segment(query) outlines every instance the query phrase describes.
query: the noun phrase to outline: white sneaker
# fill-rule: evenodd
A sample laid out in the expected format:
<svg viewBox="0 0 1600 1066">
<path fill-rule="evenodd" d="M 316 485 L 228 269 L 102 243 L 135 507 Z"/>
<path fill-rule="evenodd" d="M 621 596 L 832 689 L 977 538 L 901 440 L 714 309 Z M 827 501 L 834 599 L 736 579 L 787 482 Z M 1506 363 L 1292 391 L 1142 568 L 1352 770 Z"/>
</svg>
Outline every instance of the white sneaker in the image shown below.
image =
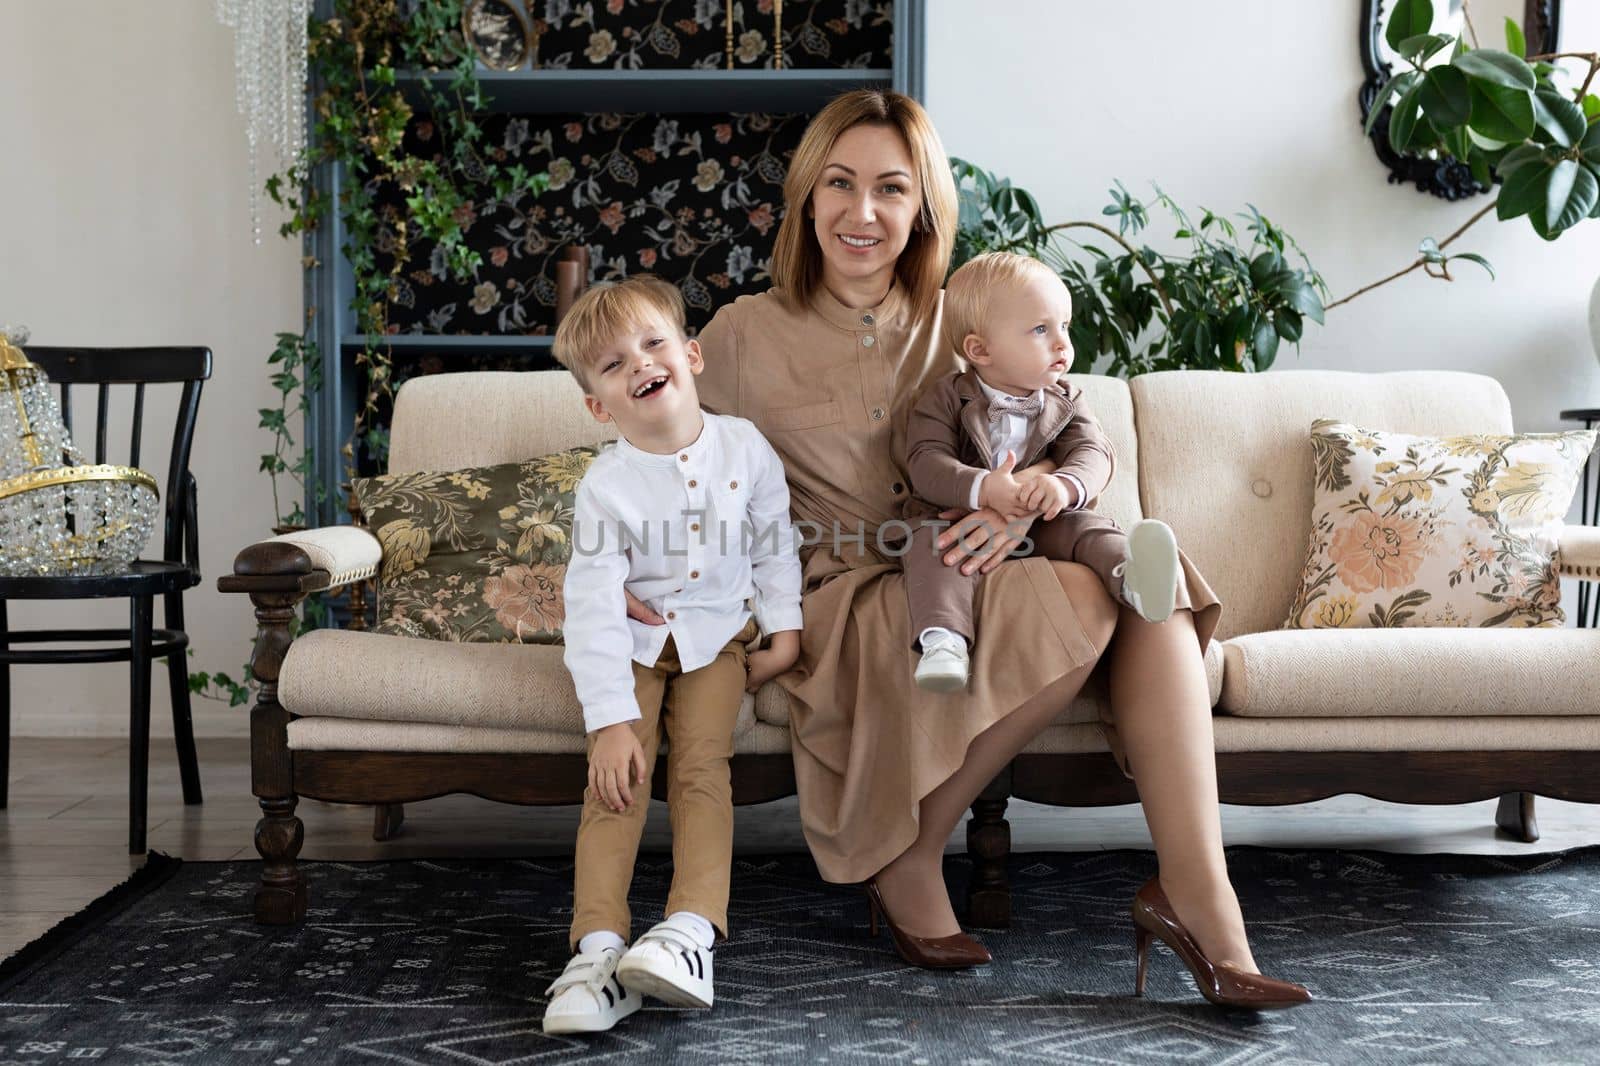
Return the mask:
<svg viewBox="0 0 1600 1066">
<path fill-rule="evenodd" d="M 576 955 L 545 992 L 551 997 L 543 1018 L 543 1031 L 548 1034 L 585 1033 L 601 1032 L 611 1029 L 616 1022 L 640 1009 L 643 1003 L 639 993 L 629 990 L 618 981 L 617 971 L 622 952 L 612 947 L 597 952 Z"/>
<path fill-rule="evenodd" d="M 1145 519 L 1135 524 L 1129 534 L 1129 560 L 1112 572 L 1123 578 L 1122 595 L 1123 600 L 1146 620 L 1155 623 L 1164 622 L 1173 612 L 1180 566 L 1175 538 L 1169 526 L 1159 520 Z"/>
<path fill-rule="evenodd" d="M 969 655 L 965 640 L 958 634 L 931 638 L 923 642 L 923 653 L 914 675 L 916 684 L 923 689 L 936 692 L 948 692 L 965 688 L 969 677 Z"/>
<path fill-rule="evenodd" d="M 617 965 L 617 977 L 631 993 L 651 996 L 673 1006 L 708 1008 L 714 1003 L 712 951 L 701 946 L 687 925 L 670 918 L 657 924 L 637 939 Z"/>
</svg>

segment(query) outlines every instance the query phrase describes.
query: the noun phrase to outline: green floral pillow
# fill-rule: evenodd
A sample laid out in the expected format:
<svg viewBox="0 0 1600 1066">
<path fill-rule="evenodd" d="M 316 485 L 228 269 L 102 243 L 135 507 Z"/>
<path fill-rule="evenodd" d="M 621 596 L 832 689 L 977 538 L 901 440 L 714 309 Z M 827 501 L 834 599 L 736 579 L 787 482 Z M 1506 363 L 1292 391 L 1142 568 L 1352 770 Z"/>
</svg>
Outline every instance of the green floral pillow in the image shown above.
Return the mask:
<svg viewBox="0 0 1600 1066">
<path fill-rule="evenodd" d="M 1435 438 L 1368 430 L 1335 420 L 1317 420 L 1310 431 L 1316 476 L 1310 541 L 1301 581 L 1284 628 L 1442 626 L 1561 626 L 1563 618 L 1555 553 L 1562 522 L 1596 437 L 1595 431 L 1463 436 Z"/>
<path fill-rule="evenodd" d="M 395 474 L 355 480 L 354 488 L 366 522 L 382 544 L 379 632 L 459 642 L 560 644 L 564 613 L 562 587 L 571 549 L 571 525 L 576 487 L 600 449 L 586 445 L 523 462 L 445 472 Z"/>
</svg>

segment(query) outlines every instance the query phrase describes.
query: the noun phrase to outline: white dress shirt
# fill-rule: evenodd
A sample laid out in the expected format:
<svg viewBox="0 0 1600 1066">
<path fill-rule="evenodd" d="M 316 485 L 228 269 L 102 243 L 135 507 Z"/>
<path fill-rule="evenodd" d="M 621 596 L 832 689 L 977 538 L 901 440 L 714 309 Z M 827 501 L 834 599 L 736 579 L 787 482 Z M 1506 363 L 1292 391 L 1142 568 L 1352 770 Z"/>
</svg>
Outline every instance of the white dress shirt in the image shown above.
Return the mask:
<svg viewBox="0 0 1600 1066">
<path fill-rule="evenodd" d="M 580 698 L 587 732 L 640 717 L 630 662 L 654 666 L 670 634 L 685 672 L 707 666 L 748 621 L 752 613 L 764 634 L 801 629 L 801 570 L 789 515 L 790 499 L 782 463 L 768 442 L 748 419 L 704 413 L 704 429 L 693 443 L 669 455 L 644 452 L 622 439 L 596 457 L 577 489 L 573 517 L 573 551 L 565 576 L 564 660 Z M 666 619 L 665 625 L 648 625 L 626 616 L 625 589 Z"/>
<path fill-rule="evenodd" d="M 1038 414 L 1031 417 L 1008 411 L 999 424 L 989 421 L 989 440 L 993 462 L 992 468 L 996 468 L 1003 462 L 1007 451 L 1014 451 L 1019 465 L 1023 460 L 1022 447 Z M 1057 473 L 1074 489 L 1074 498 L 1065 511 L 1081 509 L 1086 503 L 1084 486 L 1077 477 L 1069 473 Z M 969 510 L 978 510 L 981 486 L 987 475 L 987 471 L 974 480 L 969 501 Z M 990 387 L 978 376 L 974 375 L 987 401 L 992 405 L 998 397 L 1005 395 Z M 1043 389 L 1032 394 L 1032 398 L 1042 400 Z"/>
</svg>

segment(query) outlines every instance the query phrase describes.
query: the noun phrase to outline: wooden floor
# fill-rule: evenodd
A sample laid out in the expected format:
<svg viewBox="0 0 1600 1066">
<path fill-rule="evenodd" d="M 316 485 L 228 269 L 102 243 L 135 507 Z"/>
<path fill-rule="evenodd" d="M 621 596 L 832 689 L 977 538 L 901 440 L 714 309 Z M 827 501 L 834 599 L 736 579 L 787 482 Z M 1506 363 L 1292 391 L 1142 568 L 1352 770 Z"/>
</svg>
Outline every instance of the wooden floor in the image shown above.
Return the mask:
<svg viewBox="0 0 1600 1066">
<path fill-rule="evenodd" d="M 128 876 L 144 859 L 127 855 L 127 743 L 114 739 L 13 739 L 9 808 L 0 812 L 0 957 L 11 953 Z M 1494 801 L 1447 807 L 1410 807 L 1347 796 L 1301 806 L 1281 808 L 1224 807 L 1225 838 L 1229 844 L 1356 848 L 1408 852 L 1482 852 L 1522 854 L 1600 843 L 1600 808 L 1540 799 L 1537 809 L 1542 839 L 1533 846 L 1498 839 L 1493 828 Z M 459 794 L 407 807 L 407 821 L 398 838 L 382 844 L 371 840 L 372 809 L 302 800 L 298 812 L 306 824 L 304 859 L 343 859 L 517 855 L 569 852 L 577 822 L 577 807 L 514 808 Z M 152 743 L 149 847 L 190 860 L 254 859 L 252 836 L 259 809 L 249 791 L 248 743 L 241 739 L 199 741 L 205 805 L 183 807 L 171 742 Z M 1137 806 L 1070 810 L 1013 802 L 1008 813 L 1015 851 L 1149 848 L 1149 839 Z M 804 850 L 793 799 L 739 810 L 735 848 L 746 853 Z M 663 806 L 656 804 L 646 831 L 645 848 L 667 850 L 670 838 Z M 956 833 L 951 848 L 962 848 L 965 834 Z"/>
</svg>

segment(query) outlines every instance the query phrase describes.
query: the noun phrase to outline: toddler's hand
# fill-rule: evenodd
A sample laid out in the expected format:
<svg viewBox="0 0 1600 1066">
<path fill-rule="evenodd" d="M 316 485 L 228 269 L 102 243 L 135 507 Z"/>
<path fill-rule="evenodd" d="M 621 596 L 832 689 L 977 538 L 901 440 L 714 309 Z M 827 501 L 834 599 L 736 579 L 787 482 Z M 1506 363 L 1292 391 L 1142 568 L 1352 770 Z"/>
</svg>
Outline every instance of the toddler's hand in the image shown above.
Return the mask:
<svg viewBox="0 0 1600 1066">
<path fill-rule="evenodd" d="M 751 653 L 747 657 L 747 677 L 746 692 L 756 693 L 762 685 L 791 668 L 798 659 L 800 646 L 798 630 L 788 630 L 772 634 L 768 647 Z"/>
<path fill-rule="evenodd" d="M 621 812 L 633 804 L 629 782 L 631 769 L 633 783 L 643 783 L 647 771 L 644 752 L 628 721 L 604 727 L 597 731 L 596 740 L 589 756 L 588 784 L 591 790 L 613 811 Z"/>
<path fill-rule="evenodd" d="M 984 477 L 980 485 L 979 500 L 980 505 L 1007 516 L 1015 516 L 1026 513 L 1029 509 L 1023 506 L 1022 485 L 1013 475 L 1016 458 L 1014 451 L 1008 451 L 1002 463 Z"/>
<path fill-rule="evenodd" d="M 1059 513 L 1075 505 L 1075 492 L 1071 484 L 1061 477 L 1047 476 L 1031 479 L 1022 489 L 1023 502 L 1026 510 L 1043 512 L 1042 516 L 1046 521 L 1055 518 Z"/>
</svg>

